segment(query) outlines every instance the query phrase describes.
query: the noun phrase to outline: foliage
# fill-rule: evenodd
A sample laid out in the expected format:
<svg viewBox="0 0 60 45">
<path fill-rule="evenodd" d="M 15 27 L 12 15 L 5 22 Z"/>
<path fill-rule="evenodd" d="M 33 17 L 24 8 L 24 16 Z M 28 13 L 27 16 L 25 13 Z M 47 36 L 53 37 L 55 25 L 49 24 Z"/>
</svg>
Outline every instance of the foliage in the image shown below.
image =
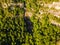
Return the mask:
<svg viewBox="0 0 60 45">
<path fill-rule="evenodd" d="M 25 1 L 26 7 L 22 8 L 21 8 L 18 6 L 12 6 L 12 7 L 10 6 L 6 9 L 2 9 L 4 8 L 0 7 L 0 45 L 55 45 L 57 40 L 60 40 L 60 27 L 55 25 L 51 24 L 49 20 L 52 19 L 56 19 L 54 18 L 58 19 L 56 17 L 52 16 L 52 15 L 47 13 L 47 12 L 43 14 L 42 15 L 38 13 L 40 8 L 41 11 L 41 9 L 45 11 L 47 9 L 44 9 L 44 7 L 40 5 L 40 4 L 44 2 L 39 2 L 41 0 L 14 0 L 12 0 L 17 2 L 15 2 L 16 4 L 20 1 L 23 3 L 25 2 L 23 1 Z M 31 11 L 33 13 L 32 16 L 33 17 L 25 17 L 25 12 L 24 8 L 26 8 L 26 11 Z M 43 0 L 43 1 L 47 1 L 46 0 Z M 49 1 L 51 0 L 47 0 L 48 1 Z M 11 9 L 14 8 L 13 10 Z M 38 1 L 39 3 L 38 5 Z M 12 14 L 12 18 L 11 16 Z M 41 17 L 38 17 L 39 16 Z"/>
</svg>

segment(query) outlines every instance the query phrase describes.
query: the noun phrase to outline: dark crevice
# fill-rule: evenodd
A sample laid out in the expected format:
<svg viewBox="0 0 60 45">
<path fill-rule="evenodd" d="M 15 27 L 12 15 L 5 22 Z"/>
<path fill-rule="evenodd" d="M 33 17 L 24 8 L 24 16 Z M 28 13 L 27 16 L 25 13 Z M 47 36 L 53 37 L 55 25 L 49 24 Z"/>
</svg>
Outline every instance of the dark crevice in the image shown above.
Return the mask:
<svg viewBox="0 0 60 45">
<path fill-rule="evenodd" d="M 29 17 L 25 17 L 25 13 L 26 11 L 24 8 L 24 20 L 25 26 L 26 28 L 26 32 L 29 32 L 29 34 L 32 34 L 33 24 L 31 21 Z M 24 7 L 25 9 L 26 8 L 26 4 L 24 0 Z"/>
<path fill-rule="evenodd" d="M 25 24 L 26 30 L 27 33 L 28 31 L 31 35 L 33 32 L 32 31 L 33 27 L 33 23 L 30 21 L 29 17 L 24 17 L 24 21 L 26 25 Z"/>
</svg>

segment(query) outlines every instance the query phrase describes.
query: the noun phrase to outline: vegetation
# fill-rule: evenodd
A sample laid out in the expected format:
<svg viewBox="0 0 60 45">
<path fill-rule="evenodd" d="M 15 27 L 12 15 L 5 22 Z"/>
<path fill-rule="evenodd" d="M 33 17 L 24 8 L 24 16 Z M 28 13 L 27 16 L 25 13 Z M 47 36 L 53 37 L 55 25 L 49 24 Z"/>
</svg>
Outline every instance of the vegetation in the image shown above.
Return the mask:
<svg viewBox="0 0 60 45">
<path fill-rule="evenodd" d="M 56 45 L 57 40 L 60 40 L 60 27 L 55 25 L 51 24 L 50 19 L 53 20 L 51 19 L 56 20 L 58 20 L 59 22 L 60 19 L 56 18 L 58 17 L 55 17 L 49 13 L 47 13 L 47 7 L 45 10 L 44 5 L 43 7 L 44 4 L 46 0 L 43 0 L 42 1 L 38 0 L 13 0 L 13 3 L 16 3 L 16 5 L 15 6 L 11 5 L 6 8 L 2 8 L 2 0 L 1 0 L 0 15 L 0 45 Z M 25 16 L 26 11 L 27 12 L 31 12 L 32 13 L 32 17 L 29 17 Z M 24 8 L 20 8 L 19 5 L 17 5 L 17 3 L 24 3 Z M 42 14 L 38 11 L 42 11 L 41 10 L 45 12 L 45 13 Z M 51 0 L 52 1 L 53 2 L 54 1 L 56 0 Z M 4 0 L 6 1 L 8 0 Z M 48 0 L 46 1 L 50 1 Z M 42 4 L 43 4 L 42 6 L 41 4 Z M 25 8 L 27 9 L 24 9 Z"/>
</svg>

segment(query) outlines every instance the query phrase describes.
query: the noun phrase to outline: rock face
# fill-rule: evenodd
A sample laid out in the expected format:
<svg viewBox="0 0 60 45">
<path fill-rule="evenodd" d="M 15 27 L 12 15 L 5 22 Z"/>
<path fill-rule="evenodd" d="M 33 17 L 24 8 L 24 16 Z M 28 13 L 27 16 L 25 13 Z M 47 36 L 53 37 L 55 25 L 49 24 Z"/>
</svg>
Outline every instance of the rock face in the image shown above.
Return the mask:
<svg viewBox="0 0 60 45">
<path fill-rule="evenodd" d="M 54 2 L 51 4 L 45 4 L 46 7 L 52 8 L 52 7 L 58 10 L 60 9 L 60 2 Z"/>
<path fill-rule="evenodd" d="M 60 18 L 60 11 L 49 10 L 48 12 L 59 18 Z"/>
<path fill-rule="evenodd" d="M 5 3 L 3 4 L 2 5 L 3 8 L 7 8 L 7 7 L 12 5 L 13 6 L 17 6 L 17 4 L 20 8 L 24 8 L 24 3 L 16 3 L 18 4 L 12 3 L 7 3 L 9 4 Z"/>
<path fill-rule="evenodd" d="M 54 2 L 50 4 L 44 4 L 46 5 L 44 6 L 49 8 L 48 12 L 59 18 L 60 18 L 60 2 Z M 53 8 L 53 9 L 52 10 L 52 8 Z"/>
<path fill-rule="evenodd" d="M 60 26 L 60 23 L 55 22 L 57 21 L 52 20 L 50 21 L 53 25 Z"/>
<path fill-rule="evenodd" d="M 32 16 L 32 12 L 25 12 L 25 16 L 27 17 L 31 17 Z"/>
<path fill-rule="evenodd" d="M 18 4 L 20 8 L 24 8 L 24 3 L 18 3 L 17 6 Z"/>
<path fill-rule="evenodd" d="M 2 5 L 3 8 L 7 8 L 7 4 L 5 3 L 3 4 Z"/>
<path fill-rule="evenodd" d="M 53 2 L 52 7 L 53 7 L 58 10 L 60 9 L 60 2 Z"/>
<path fill-rule="evenodd" d="M 58 18 L 60 18 L 60 2 L 54 2 L 51 4 L 45 4 L 47 8 L 48 7 L 49 8 L 48 13 L 49 13 Z M 51 24 L 58 26 L 60 26 L 60 23 L 59 23 L 56 21 L 52 19 L 51 21 L 50 19 Z"/>
<path fill-rule="evenodd" d="M 60 45 L 60 41 L 57 41 L 56 45 Z"/>
</svg>

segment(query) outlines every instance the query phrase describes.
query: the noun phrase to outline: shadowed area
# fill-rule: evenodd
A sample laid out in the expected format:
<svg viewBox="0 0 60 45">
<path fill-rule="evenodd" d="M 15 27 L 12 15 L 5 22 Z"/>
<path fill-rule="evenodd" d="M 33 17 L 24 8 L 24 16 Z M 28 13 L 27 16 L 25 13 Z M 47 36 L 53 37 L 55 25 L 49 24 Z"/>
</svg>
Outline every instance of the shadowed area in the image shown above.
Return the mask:
<svg viewBox="0 0 60 45">
<path fill-rule="evenodd" d="M 28 32 L 31 34 L 32 34 L 33 24 L 29 18 L 30 17 L 24 17 L 24 19 L 26 30 Z"/>
</svg>

